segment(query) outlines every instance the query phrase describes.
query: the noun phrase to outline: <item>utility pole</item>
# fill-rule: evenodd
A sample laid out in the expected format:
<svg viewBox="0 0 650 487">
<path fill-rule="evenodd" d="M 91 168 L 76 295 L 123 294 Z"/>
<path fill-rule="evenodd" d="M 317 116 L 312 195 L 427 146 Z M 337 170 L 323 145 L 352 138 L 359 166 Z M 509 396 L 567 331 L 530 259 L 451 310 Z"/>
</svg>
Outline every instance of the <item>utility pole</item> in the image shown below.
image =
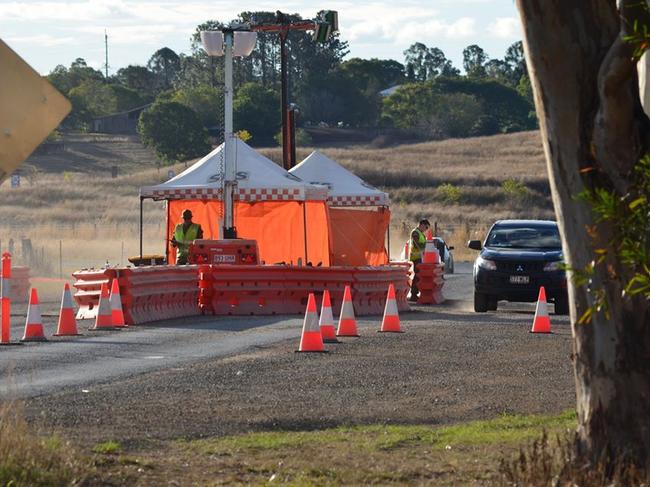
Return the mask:
<svg viewBox="0 0 650 487">
<path fill-rule="evenodd" d="M 291 21 L 289 15 L 277 11 L 275 22 L 267 22 L 256 24 L 251 24 L 250 30 L 256 32 L 278 32 L 280 41 L 281 75 L 281 106 L 282 128 L 283 167 L 288 170 L 296 165 L 295 134 L 295 127 L 292 123 L 295 119 L 295 105 L 291 104 L 289 100 L 288 65 L 288 59 L 287 38 L 290 30 L 314 31 L 314 40 L 318 42 L 326 42 L 332 34 L 338 31 L 338 14 L 334 11 L 323 11 L 318 20 L 306 20 Z"/>
<path fill-rule="evenodd" d="M 105 77 L 107 81 L 108 79 L 108 38 L 106 28 L 105 30 Z"/>
</svg>

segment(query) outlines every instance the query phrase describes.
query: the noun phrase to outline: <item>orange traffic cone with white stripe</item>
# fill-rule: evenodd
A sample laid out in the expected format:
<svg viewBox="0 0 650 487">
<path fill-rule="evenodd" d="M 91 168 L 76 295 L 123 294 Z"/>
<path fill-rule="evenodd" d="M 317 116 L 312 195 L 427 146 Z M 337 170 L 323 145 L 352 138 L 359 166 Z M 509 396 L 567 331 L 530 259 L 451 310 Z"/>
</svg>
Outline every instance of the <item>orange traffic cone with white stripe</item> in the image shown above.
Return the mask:
<svg viewBox="0 0 650 487">
<path fill-rule="evenodd" d="M 539 295 L 535 313 L 534 322 L 530 333 L 551 333 L 551 325 L 547 307 L 545 288 L 542 286 L 539 291 Z"/>
<path fill-rule="evenodd" d="M 109 301 L 111 309 L 112 322 L 113 326 L 118 327 L 126 327 L 122 306 L 121 299 L 117 277 L 112 280 L 111 291 Z"/>
<path fill-rule="evenodd" d="M 20 340 L 23 342 L 38 341 L 47 341 L 44 335 L 40 306 L 36 288 L 31 288 L 30 300 L 29 300 L 27 316 L 24 334 L 23 338 Z"/>
<path fill-rule="evenodd" d="M 387 332 L 402 333 L 398 311 L 394 287 L 392 283 L 389 285 L 385 309 L 382 322 L 380 332 Z"/>
<path fill-rule="evenodd" d="M 112 322 L 112 315 L 110 307 L 110 300 L 107 283 L 102 283 L 98 308 L 95 324 L 93 327 L 89 328 L 89 330 L 114 330 L 115 328 Z"/>
<path fill-rule="evenodd" d="M 304 320 L 300 344 L 298 352 L 325 352 L 321 333 L 318 322 L 318 318 L 315 298 L 313 293 L 310 293 L 308 299 L 306 312 Z"/>
<path fill-rule="evenodd" d="M 328 290 L 324 290 L 319 324 L 322 337 L 324 343 L 339 343 L 336 337 L 336 330 L 335 328 L 331 305 L 330 295 Z"/>
<path fill-rule="evenodd" d="M 346 285 L 344 292 L 343 301 L 336 336 L 356 337 L 359 336 L 357 329 L 352 300 L 350 286 Z"/>
<path fill-rule="evenodd" d="M 54 336 L 76 336 L 81 335 L 78 333 L 70 288 L 68 283 L 65 283 L 61 303 L 60 314 L 59 316 L 57 330 Z"/>
</svg>

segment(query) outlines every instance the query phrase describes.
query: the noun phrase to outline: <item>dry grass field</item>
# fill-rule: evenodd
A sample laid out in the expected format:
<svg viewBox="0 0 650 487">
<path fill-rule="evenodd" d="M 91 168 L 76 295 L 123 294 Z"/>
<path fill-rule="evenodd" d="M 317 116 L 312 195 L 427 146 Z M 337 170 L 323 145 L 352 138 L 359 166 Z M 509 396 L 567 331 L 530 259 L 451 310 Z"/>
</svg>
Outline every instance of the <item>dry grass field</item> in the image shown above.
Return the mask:
<svg viewBox="0 0 650 487">
<path fill-rule="evenodd" d="M 481 238 L 490 223 L 499 218 L 554 218 L 540 136 L 537 131 L 499 136 L 449 140 L 378 149 L 369 147 L 318 149 L 370 183 L 389 192 L 392 200 L 391 247 L 393 256 L 398 253 L 411 227 L 421 216 L 437 222 L 441 233 L 455 249 L 457 260 L 474 255 L 463 248 L 469 237 Z M 43 275 L 68 275 L 72 270 L 109 263 L 125 263 L 126 256 L 138 254 L 139 186 L 160 183 L 167 179 L 167 167 L 157 168 L 155 159 L 148 159 L 145 151 L 137 152 L 132 142 L 77 138 L 64 152 L 51 156 L 29 158 L 20 188 L 11 188 L 8 181 L 0 185 L 0 247 L 5 250 L 11 237 L 16 248 L 23 239 L 29 238 L 36 252 L 40 252 L 44 258 L 39 272 Z M 144 253 L 161 253 L 164 249 L 164 203 L 145 200 Z M 260 150 L 263 154 L 278 162 L 281 158 L 281 148 Z M 120 174 L 116 179 L 110 176 L 110 165 L 119 165 Z M 313 149 L 299 149 L 298 160 L 306 157 Z M 83 149 L 84 158 L 93 159 L 86 164 L 81 163 L 77 153 Z M 170 168 L 177 174 L 185 168 L 183 163 Z M 93 148 L 93 140 L 101 146 Z"/>
</svg>

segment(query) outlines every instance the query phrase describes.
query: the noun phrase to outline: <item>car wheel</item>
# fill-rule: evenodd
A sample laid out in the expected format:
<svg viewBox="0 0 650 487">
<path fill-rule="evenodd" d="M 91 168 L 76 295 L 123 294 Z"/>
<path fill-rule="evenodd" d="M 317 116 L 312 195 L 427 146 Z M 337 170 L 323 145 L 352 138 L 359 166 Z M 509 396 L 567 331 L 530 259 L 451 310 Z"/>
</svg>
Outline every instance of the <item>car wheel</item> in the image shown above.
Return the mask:
<svg viewBox="0 0 650 487">
<path fill-rule="evenodd" d="M 453 274 L 454 272 L 454 262 L 453 257 L 450 253 L 449 258 L 448 274 Z"/>
<path fill-rule="evenodd" d="M 492 311 L 496 311 L 498 307 L 498 300 L 496 296 L 489 296 L 487 306 L 488 310 Z"/>
<path fill-rule="evenodd" d="M 488 308 L 488 297 L 486 294 L 475 291 L 474 294 L 474 312 L 487 312 Z"/>
<path fill-rule="evenodd" d="M 569 313 L 569 307 L 568 298 L 561 297 L 563 298 L 556 298 L 554 308 L 555 306 L 555 314 L 558 315 L 568 315 Z"/>
</svg>

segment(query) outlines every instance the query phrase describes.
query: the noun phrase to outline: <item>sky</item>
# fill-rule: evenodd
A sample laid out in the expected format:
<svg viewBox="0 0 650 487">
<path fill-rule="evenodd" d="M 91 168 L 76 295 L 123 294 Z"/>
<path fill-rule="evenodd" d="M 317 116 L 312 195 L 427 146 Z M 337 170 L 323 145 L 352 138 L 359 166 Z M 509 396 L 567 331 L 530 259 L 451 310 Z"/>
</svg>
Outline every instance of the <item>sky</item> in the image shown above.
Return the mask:
<svg viewBox="0 0 650 487">
<path fill-rule="evenodd" d="M 349 42 L 350 57 L 404 60 L 403 52 L 415 42 L 442 49 L 455 66 L 462 69 L 462 51 L 469 44 L 479 44 L 491 58 L 502 58 L 508 46 L 521 39 L 522 35 L 514 0 L 379 0 L 367 2 L 340 0 L 307 1 L 303 0 L 200 1 L 196 0 L 36 0 L 16 1 L 0 0 L 0 37 L 38 72 L 46 75 L 58 64 L 68 67 L 76 58 L 84 58 L 90 66 L 104 71 L 104 31 L 108 33 L 109 75 L 130 64 L 145 65 L 155 51 L 166 46 L 178 53 L 190 51 L 190 38 L 197 25 L 208 20 L 230 21 L 242 11 L 282 11 L 288 13 L 298 13 L 305 18 L 314 18 L 318 10 L 338 10 L 341 39 Z"/>
</svg>

